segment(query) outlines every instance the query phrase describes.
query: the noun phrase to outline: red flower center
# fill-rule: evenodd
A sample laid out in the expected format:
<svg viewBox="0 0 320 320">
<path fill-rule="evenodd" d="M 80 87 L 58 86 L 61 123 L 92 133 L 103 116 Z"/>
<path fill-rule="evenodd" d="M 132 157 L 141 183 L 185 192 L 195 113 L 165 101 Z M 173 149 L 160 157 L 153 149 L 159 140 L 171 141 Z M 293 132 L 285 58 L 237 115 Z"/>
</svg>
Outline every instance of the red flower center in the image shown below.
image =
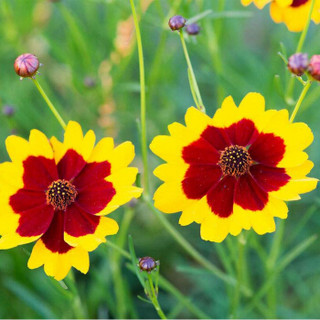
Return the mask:
<svg viewBox="0 0 320 320">
<path fill-rule="evenodd" d="M 232 145 L 227 147 L 221 152 L 220 159 L 218 163 L 221 169 L 224 176 L 233 176 L 238 177 L 247 173 L 248 173 L 251 163 L 252 165 L 252 160 L 248 151 L 245 147 L 237 145 Z"/>
<path fill-rule="evenodd" d="M 51 183 L 46 192 L 46 196 L 47 204 L 51 204 L 54 208 L 56 210 L 58 210 L 65 211 L 68 206 L 75 201 L 76 197 L 78 193 L 74 185 L 73 185 L 67 180 L 61 179 L 63 180 L 59 179 Z"/>
<path fill-rule="evenodd" d="M 304 4 L 310 0 L 293 0 L 292 5 L 291 3 L 291 7 L 298 7 Z"/>
</svg>

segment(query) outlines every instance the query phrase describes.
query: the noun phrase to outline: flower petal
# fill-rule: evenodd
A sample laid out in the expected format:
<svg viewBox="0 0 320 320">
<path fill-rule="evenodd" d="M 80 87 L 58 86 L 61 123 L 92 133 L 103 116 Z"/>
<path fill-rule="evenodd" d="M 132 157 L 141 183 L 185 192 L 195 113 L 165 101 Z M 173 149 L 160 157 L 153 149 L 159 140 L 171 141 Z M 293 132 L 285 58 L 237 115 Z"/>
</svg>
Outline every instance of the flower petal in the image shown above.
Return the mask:
<svg viewBox="0 0 320 320">
<path fill-rule="evenodd" d="M 189 199 L 201 199 L 205 195 L 206 195 L 209 190 L 212 186 L 216 185 L 220 179 L 222 174 L 221 170 L 219 166 L 203 165 L 191 165 L 187 171 L 185 177 L 182 181 L 182 187 L 185 194 Z"/>
<path fill-rule="evenodd" d="M 265 206 L 268 201 L 268 193 L 264 191 L 250 175 L 246 174 L 247 175 L 240 176 L 237 184 L 235 190 L 235 203 L 242 207 L 244 209 L 248 209 L 254 211 L 262 210 Z"/>
<path fill-rule="evenodd" d="M 283 159 L 285 151 L 285 147 L 284 142 L 280 137 L 278 137 L 271 133 L 261 133 L 249 148 L 249 153 L 253 160 L 259 163 L 264 164 L 270 166 L 275 166 Z"/>
<path fill-rule="evenodd" d="M 262 189 L 267 192 L 279 190 L 279 188 L 285 185 L 290 179 L 290 175 L 286 174 L 286 170 L 282 168 L 269 167 L 264 165 L 253 165 L 250 169 L 250 171 L 253 177 Z"/>
<path fill-rule="evenodd" d="M 57 167 L 60 180 L 61 179 L 71 180 L 75 178 L 81 171 L 84 167 L 85 167 L 86 163 L 82 156 L 72 149 L 70 149 L 66 151 L 64 155 L 61 159 L 57 164 Z"/>
<path fill-rule="evenodd" d="M 114 220 L 104 217 L 95 216 L 88 213 L 83 210 L 79 207 L 75 205 L 68 208 L 65 214 L 65 228 L 64 237 L 65 241 L 74 247 L 76 246 L 80 246 L 88 251 L 92 251 L 96 249 L 99 244 L 106 241 L 105 238 L 108 235 L 116 234 L 119 228 L 117 224 Z"/>
<path fill-rule="evenodd" d="M 234 195 L 236 181 L 234 177 L 229 176 L 225 176 L 221 181 L 210 189 L 207 195 L 207 199 L 208 203 L 214 214 L 222 218 L 226 218 L 230 216 L 233 211 Z"/>
<path fill-rule="evenodd" d="M 47 275 L 55 278 L 58 282 L 66 277 L 72 266 L 81 272 L 85 274 L 89 271 L 89 257 L 88 252 L 80 247 L 72 248 L 64 253 L 54 252 L 47 248 L 43 241 L 39 239 L 33 248 L 31 255 L 28 262 L 28 269 L 34 269 L 44 265 L 44 270 Z"/>
<path fill-rule="evenodd" d="M 197 165 L 203 164 L 207 164 L 216 165 L 220 158 L 220 155 L 216 149 L 206 140 L 202 138 L 200 138 L 200 139 L 196 141 L 185 147 L 184 148 L 182 152 L 182 157 L 185 162 L 191 164 L 199 164 Z"/>
</svg>

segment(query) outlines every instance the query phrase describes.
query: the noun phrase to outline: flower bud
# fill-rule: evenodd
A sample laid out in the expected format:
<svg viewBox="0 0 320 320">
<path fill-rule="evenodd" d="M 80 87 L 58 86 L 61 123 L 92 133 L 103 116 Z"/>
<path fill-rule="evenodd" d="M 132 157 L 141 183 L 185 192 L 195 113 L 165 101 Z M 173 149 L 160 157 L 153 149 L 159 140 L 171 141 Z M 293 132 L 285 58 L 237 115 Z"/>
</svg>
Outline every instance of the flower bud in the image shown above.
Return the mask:
<svg viewBox="0 0 320 320">
<path fill-rule="evenodd" d="M 288 60 L 288 69 L 294 74 L 298 76 L 302 76 L 307 69 L 308 67 L 308 55 L 305 53 L 297 53 L 292 55 L 291 55 Z"/>
<path fill-rule="evenodd" d="M 92 88 L 96 86 L 96 81 L 93 77 L 87 76 L 86 76 L 83 81 L 84 86 L 88 88 Z"/>
<path fill-rule="evenodd" d="M 22 78 L 28 77 L 32 77 L 36 74 L 39 67 L 39 61 L 37 57 L 29 53 L 25 53 L 17 57 L 14 64 L 14 68 L 16 73 Z"/>
<path fill-rule="evenodd" d="M 186 30 L 186 32 L 190 35 L 195 35 L 199 34 L 200 30 L 201 29 L 199 25 L 195 23 L 189 25 L 187 25 Z"/>
<path fill-rule="evenodd" d="M 8 117 L 9 117 L 13 116 L 15 112 L 15 108 L 12 106 L 8 105 L 4 105 L 2 109 L 3 116 L 4 115 Z"/>
<path fill-rule="evenodd" d="M 185 18 L 179 15 L 177 15 L 170 18 L 168 24 L 172 31 L 177 30 L 179 30 L 185 26 L 186 20 Z"/>
<path fill-rule="evenodd" d="M 147 257 L 139 258 L 139 263 L 138 265 L 141 271 L 146 271 L 150 273 L 153 270 L 159 265 L 159 261 L 155 261 L 152 257 L 146 256 Z"/>
<path fill-rule="evenodd" d="M 315 80 L 320 81 L 320 55 L 313 55 L 310 60 L 310 61 L 309 65 L 308 70 L 310 74 Z"/>
</svg>

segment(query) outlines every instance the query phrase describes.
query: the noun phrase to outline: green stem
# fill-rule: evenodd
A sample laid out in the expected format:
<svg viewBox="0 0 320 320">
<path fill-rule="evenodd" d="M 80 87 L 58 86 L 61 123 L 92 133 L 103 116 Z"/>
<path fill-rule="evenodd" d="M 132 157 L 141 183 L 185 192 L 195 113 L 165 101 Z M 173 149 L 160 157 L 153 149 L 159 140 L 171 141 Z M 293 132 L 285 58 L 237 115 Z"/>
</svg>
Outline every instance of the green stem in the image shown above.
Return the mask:
<svg viewBox="0 0 320 320">
<path fill-rule="evenodd" d="M 147 143 L 146 120 L 146 97 L 145 80 L 144 59 L 143 54 L 143 50 L 141 36 L 139 24 L 134 3 L 134 0 L 130 0 L 131 7 L 133 16 L 136 33 L 137 44 L 138 50 L 139 63 L 140 79 L 140 108 L 141 130 L 141 147 L 142 151 L 143 171 L 143 180 L 144 194 L 146 197 L 149 196 L 149 189 L 148 166 L 148 152 Z"/>
<path fill-rule="evenodd" d="M 237 272 L 237 284 L 235 287 L 233 299 L 231 309 L 231 318 L 236 319 L 237 317 L 237 312 L 240 301 L 241 296 L 240 291 L 243 279 L 243 265 L 245 252 L 245 248 L 246 240 L 242 233 L 238 237 L 238 257 L 236 266 Z"/>
<path fill-rule="evenodd" d="M 205 21 L 205 27 L 207 35 L 210 40 L 208 43 L 208 49 L 211 56 L 213 67 L 215 71 L 216 76 L 217 88 L 217 100 L 219 106 L 223 100 L 225 96 L 225 89 L 222 83 L 221 79 L 223 78 L 224 74 L 223 65 L 222 63 L 219 45 L 219 34 L 214 29 L 212 22 L 209 19 Z M 222 24 L 222 20 L 217 22 L 221 22 Z"/>
<path fill-rule="evenodd" d="M 110 262 L 113 270 L 112 275 L 113 279 L 115 296 L 116 300 L 116 307 L 115 309 L 117 318 L 126 318 L 128 311 L 128 305 L 126 302 L 127 293 L 123 275 L 122 271 L 121 254 L 119 251 L 112 251 L 110 255 Z M 133 218 L 134 212 L 131 207 L 126 207 L 125 210 L 124 215 L 122 219 L 120 227 L 120 231 L 116 239 L 116 242 L 120 248 L 124 247 L 127 236 L 128 229 Z"/>
<path fill-rule="evenodd" d="M 70 271 L 65 279 L 66 282 L 68 287 L 72 293 L 73 295 L 73 302 L 72 306 L 76 319 L 81 319 L 86 318 L 85 313 L 83 307 L 84 306 L 82 301 L 81 300 L 79 293 L 74 277 L 72 270 L 70 270 Z"/>
<path fill-rule="evenodd" d="M 293 111 L 290 117 L 290 122 L 293 122 L 298 111 L 302 103 L 302 102 L 306 95 L 312 83 L 312 80 L 308 79 L 308 80 L 305 85 L 301 93 Z"/>
<path fill-rule="evenodd" d="M 312 1 L 309 12 L 308 19 L 306 23 L 305 27 L 301 34 L 296 50 L 296 53 L 298 53 L 302 50 L 305 40 L 310 24 L 313 10 L 315 2 L 315 0 L 312 0 Z M 292 101 L 292 97 L 294 88 L 295 81 L 295 77 L 291 77 L 289 81 L 288 88 L 287 86 L 286 100 L 288 103 Z"/>
<path fill-rule="evenodd" d="M 233 286 L 236 286 L 237 282 L 234 278 L 228 275 L 219 269 L 199 253 L 180 233 L 170 224 L 162 213 L 155 209 L 151 202 L 147 199 L 144 199 L 149 207 L 155 214 L 158 219 L 161 223 L 173 237 L 186 251 L 190 256 L 206 269 L 219 278 L 225 282 Z M 240 290 L 247 296 L 251 296 L 252 294 L 251 290 L 246 287 L 242 285 Z"/>
<path fill-rule="evenodd" d="M 157 298 L 157 295 L 154 288 L 152 277 L 150 273 L 147 274 L 147 275 L 151 291 L 152 297 L 150 297 L 150 299 L 154 306 L 158 314 L 161 319 L 167 319 L 167 318 L 161 308 Z"/>
<path fill-rule="evenodd" d="M 252 301 L 247 305 L 245 310 L 245 314 L 249 314 L 249 313 L 261 300 L 265 296 L 272 285 L 282 271 L 298 256 L 302 253 L 312 244 L 317 240 L 317 235 L 312 235 L 289 252 L 279 261 L 278 261 L 276 266 L 268 279 L 264 283 L 260 288 L 254 295 Z"/>
<path fill-rule="evenodd" d="M 46 102 L 49 108 L 60 124 L 64 130 L 66 129 L 66 125 L 64 121 L 52 103 L 42 88 L 37 80 L 38 79 L 31 78 L 40 93 Z"/>
<path fill-rule="evenodd" d="M 188 52 L 186 44 L 184 38 L 182 30 L 179 30 L 180 38 L 188 68 L 188 72 L 190 72 L 190 74 L 191 80 L 190 85 L 192 85 L 191 90 L 192 93 L 194 91 L 195 94 L 197 99 L 195 101 L 196 104 L 198 109 L 203 112 L 205 112 L 205 107 L 203 102 L 201 96 L 198 85 L 196 79 L 191 62 Z"/>
</svg>

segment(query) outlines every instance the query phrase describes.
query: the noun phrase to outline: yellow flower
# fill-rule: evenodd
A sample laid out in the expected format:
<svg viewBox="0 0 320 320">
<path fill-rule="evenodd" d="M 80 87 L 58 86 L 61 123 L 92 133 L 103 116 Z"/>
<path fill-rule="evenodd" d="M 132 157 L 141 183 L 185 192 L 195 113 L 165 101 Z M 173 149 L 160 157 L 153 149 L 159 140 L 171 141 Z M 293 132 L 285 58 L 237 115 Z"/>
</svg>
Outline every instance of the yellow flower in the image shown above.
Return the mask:
<svg viewBox="0 0 320 320">
<path fill-rule="evenodd" d="M 142 190 L 133 186 L 138 170 L 128 166 L 134 157 L 134 146 L 129 142 L 125 142 L 114 149 L 113 138 L 104 138 L 95 146 L 95 135 L 90 129 L 84 137 L 79 123 L 70 121 L 65 131 L 64 142 L 60 142 L 54 137 L 49 141 L 45 135 L 37 130 L 32 130 L 28 141 L 16 136 L 7 137 L 6 145 L 11 161 L 0 164 L 0 200 L 1 206 L 0 217 L 1 221 L 0 228 L 0 249 L 7 249 L 30 242 L 37 241 L 32 251 L 28 264 L 29 269 L 37 268 L 43 265 L 46 274 L 60 281 L 67 275 L 72 266 L 83 273 L 87 273 L 89 268 L 89 257 L 88 252 L 96 249 L 100 243 L 105 242 L 105 236 L 118 233 L 118 226 L 115 220 L 103 216 L 108 214 L 133 198 L 139 197 Z"/>
<path fill-rule="evenodd" d="M 150 146 L 151 150 L 166 162 L 155 169 L 154 174 L 164 182 L 154 194 L 155 206 L 160 210 L 166 213 L 182 212 L 179 223 L 184 226 L 195 222 L 201 225 L 200 231 L 202 239 L 217 242 L 223 241 L 228 234 L 237 235 L 243 230 L 253 228 L 259 235 L 275 231 L 274 217 L 287 218 L 287 207 L 284 201 L 301 199 L 299 194 L 311 191 L 316 187 L 317 179 L 305 177 L 314 165 L 303 150 L 313 141 L 313 134 L 305 123 L 289 123 L 287 110 L 278 111 L 274 110 L 265 111 L 265 102 L 263 97 L 256 93 L 248 93 L 237 108 L 231 97 L 226 98 L 221 107 L 212 118 L 192 107 L 187 110 L 185 117 L 186 126 L 175 122 L 168 127 L 171 136 L 156 136 Z"/>
<path fill-rule="evenodd" d="M 267 3 L 271 3 L 270 6 L 270 14 L 273 20 L 277 23 L 285 23 L 288 29 L 293 32 L 298 32 L 303 30 L 307 21 L 310 8 L 312 0 L 241 0 L 242 4 L 246 6 L 253 2 L 261 10 Z M 315 3 L 311 18 L 316 24 L 320 23 L 320 0 L 316 0 Z"/>
</svg>

